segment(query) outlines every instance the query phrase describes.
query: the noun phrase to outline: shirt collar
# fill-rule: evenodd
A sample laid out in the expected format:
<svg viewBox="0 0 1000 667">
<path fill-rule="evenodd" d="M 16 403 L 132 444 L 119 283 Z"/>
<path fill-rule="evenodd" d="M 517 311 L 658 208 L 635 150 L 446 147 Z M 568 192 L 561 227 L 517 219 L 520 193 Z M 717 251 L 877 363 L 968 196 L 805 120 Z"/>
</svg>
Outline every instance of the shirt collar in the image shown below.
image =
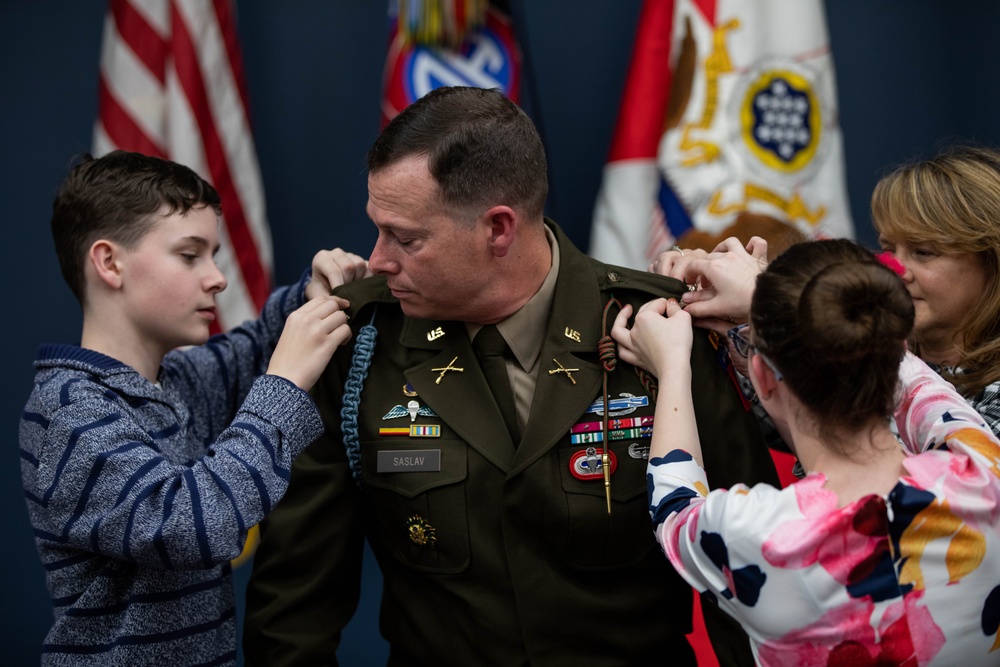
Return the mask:
<svg viewBox="0 0 1000 667">
<path fill-rule="evenodd" d="M 544 229 L 552 256 L 550 269 L 538 291 L 528 302 L 512 315 L 497 324 L 497 328 L 506 340 L 519 364 L 526 371 L 530 371 L 536 362 L 545 338 L 547 322 L 554 296 L 560 262 L 560 251 L 553 232 L 546 225 Z M 469 328 L 470 337 L 474 337 L 481 327 Z"/>
</svg>

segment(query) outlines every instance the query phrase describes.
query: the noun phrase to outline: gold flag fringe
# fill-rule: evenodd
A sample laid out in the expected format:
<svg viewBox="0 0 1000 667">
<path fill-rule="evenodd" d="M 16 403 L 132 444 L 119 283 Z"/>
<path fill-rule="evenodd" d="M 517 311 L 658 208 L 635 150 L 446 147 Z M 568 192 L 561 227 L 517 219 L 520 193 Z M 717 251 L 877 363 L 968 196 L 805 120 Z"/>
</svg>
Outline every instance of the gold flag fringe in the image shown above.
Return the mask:
<svg viewBox="0 0 1000 667">
<path fill-rule="evenodd" d="M 398 11 L 399 32 L 408 43 L 457 49 L 470 33 L 474 32 L 484 24 L 489 0 L 398 0 Z"/>
</svg>

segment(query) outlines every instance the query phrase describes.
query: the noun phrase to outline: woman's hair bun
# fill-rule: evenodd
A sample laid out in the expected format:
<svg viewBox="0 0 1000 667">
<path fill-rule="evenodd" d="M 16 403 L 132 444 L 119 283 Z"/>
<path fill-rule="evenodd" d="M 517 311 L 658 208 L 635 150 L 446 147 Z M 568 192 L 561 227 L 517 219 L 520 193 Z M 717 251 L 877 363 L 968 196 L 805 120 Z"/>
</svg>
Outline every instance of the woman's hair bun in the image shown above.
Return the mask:
<svg viewBox="0 0 1000 667">
<path fill-rule="evenodd" d="M 799 302 L 799 320 L 804 347 L 811 348 L 822 358 L 835 362 L 862 361 L 870 355 L 897 354 L 901 344 L 910 333 L 913 319 L 913 307 L 911 299 L 895 274 L 875 261 L 855 261 L 847 260 L 828 265 L 816 273 L 803 288 Z"/>
<path fill-rule="evenodd" d="M 847 433 L 858 426 L 892 414 L 899 366 L 913 323 L 913 303 L 901 278 L 879 262 L 870 251 L 845 238 L 805 242 L 791 247 L 773 260 L 757 281 L 751 307 L 751 320 L 756 346 L 782 372 L 785 383 L 827 432 Z"/>
</svg>

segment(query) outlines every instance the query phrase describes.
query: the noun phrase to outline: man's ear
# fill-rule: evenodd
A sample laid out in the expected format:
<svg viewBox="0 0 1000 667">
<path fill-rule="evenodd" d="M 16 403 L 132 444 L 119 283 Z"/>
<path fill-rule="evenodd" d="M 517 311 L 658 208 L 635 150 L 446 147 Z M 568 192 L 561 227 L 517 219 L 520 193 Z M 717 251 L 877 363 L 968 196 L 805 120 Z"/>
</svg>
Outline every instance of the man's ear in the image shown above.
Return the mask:
<svg viewBox="0 0 1000 667">
<path fill-rule="evenodd" d="M 498 257 L 506 256 L 516 237 L 516 233 L 519 220 L 514 210 L 507 206 L 499 205 L 491 208 L 483 215 L 490 227 L 490 246 L 494 255 Z"/>
<path fill-rule="evenodd" d="M 87 259 L 99 279 L 112 289 L 119 289 L 122 285 L 122 275 L 119 260 L 120 249 L 118 245 L 110 241 L 102 239 L 94 242 L 90 248 Z"/>
</svg>

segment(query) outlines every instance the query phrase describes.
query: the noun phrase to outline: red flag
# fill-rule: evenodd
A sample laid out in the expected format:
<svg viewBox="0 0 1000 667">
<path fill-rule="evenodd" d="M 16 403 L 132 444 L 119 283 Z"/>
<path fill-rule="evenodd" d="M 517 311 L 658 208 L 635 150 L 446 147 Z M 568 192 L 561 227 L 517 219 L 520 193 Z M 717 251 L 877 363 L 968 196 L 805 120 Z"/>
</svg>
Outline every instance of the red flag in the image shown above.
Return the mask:
<svg viewBox="0 0 1000 667">
<path fill-rule="evenodd" d="M 670 234 L 664 222 L 664 212 L 658 200 L 662 179 L 657 163 L 658 149 L 665 127 L 672 77 L 672 38 L 675 0 L 646 0 L 643 5 L 610 152 L 596 206 L 591 241 L 591 254 L 603 261 L 636 268 L 646 268 L 659 250 L 669 246 Z"/>
<path fill-rule="evenodd" d="M 94 135 L 94 155 L 100 155 L 119 148 L 170 159 L 190 167 L 215 186 L 221 197 L 223 214 L 222 245 L 217 260 L 230 285 L 217 298 L 222 329 L 257 316 L 271 289 L 272 247 L 266 216 L 261 178 L 250 127 L 245 81 L 232 0 L 111 0 L 105 22 L 100 68 L 99 114 Z"/>
</svg>

